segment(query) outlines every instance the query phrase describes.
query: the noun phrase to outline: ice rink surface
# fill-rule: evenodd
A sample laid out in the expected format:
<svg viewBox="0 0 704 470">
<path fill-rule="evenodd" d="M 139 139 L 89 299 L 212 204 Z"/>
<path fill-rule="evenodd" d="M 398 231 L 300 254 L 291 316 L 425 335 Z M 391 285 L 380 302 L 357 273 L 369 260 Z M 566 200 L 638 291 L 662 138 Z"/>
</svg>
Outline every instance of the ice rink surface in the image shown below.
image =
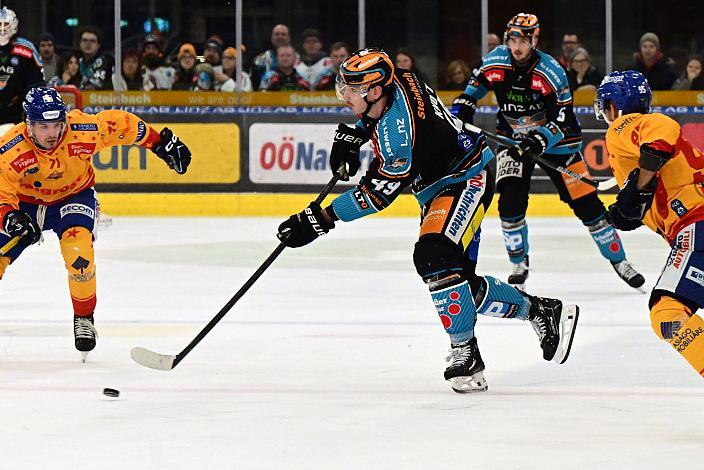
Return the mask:
<svg viewBox="0 0 704 470">
<path fill-rule="evenodd" d="M 273 235 L 279 219 L 154 219 L 116 218 L 112 227 L 100 230 L 97 244 L 99 345 L 83 365 L 73 346 L 71 310 L 58 242 L 50 232 L 44 245 L 29 248 L 0 283 L 0 469 L 47 469 L 657 469 L 679 463 L 696 469 L 704 449 L 704 381 L 667 345 L 659 341 L 650 328 L 646 295 L 637 293 L 619 279 L 576 219 L 529 219 L 532 269 L 528 291 L 580 304 L 581 315 L 570 359 L 562 366 L 542 360 L 537 338 L 528 322 L 480 317 L 476 329 L 490 391 L 471 395 L 454 394 L 442 378 L 449 343 L 427 292 L 412 265 L 412 252 L 418 229 L 418 220 L 373 218 L 343 225 L 309 247 L 285 252 L 203 342 L 172 372 L 149 370 L 131 361 L 128 351 L 136 345 L 171 354 L 180 351 L 229 299 L 277 245 Z M 646 228 L 622 235 L 629 258 L 646 275 L 648 288 L 653 286 L 670 249 Z M 484 222 L 479 272 L 505 278 L 510 270 L 496 218 Z M 100 393 L 105 386 L 121 390 L 120 399 L 109 399 Z"/>
</svg>

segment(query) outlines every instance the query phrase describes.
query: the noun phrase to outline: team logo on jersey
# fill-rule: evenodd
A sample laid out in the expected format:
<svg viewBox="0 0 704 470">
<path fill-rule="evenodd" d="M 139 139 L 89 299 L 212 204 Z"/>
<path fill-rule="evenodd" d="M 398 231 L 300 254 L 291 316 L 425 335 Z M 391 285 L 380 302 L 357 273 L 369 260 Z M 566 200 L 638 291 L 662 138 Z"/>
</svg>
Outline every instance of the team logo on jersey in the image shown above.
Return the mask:
<svg viewBox="0 0 704 470">
<path fill-rule="evenodd" d="M 1 147 L 0 148 L 0 154 L 4 154 L 5 153 L 16 145 L 20 142 L 24 140 L 23 134 L 19 134 Z"/>
<path fill-rule="evenodd" d="M 62 207 L 60 211 L 60 217 L 62 218 L 68 215 L 73 214 L 83 215 L 88 217 L 92 219 L 94 218 L 94 210 L 88 206 L 83 204 L 67 204 Z"/>
<path fill-rule="evenodd" d="M 678 217 L 682 218 L 681 217 L 689 211 L 687 209 L 679 199 L 674 199 L 670 204 L 671 207 Z"/>
<path fill-rule="evenodd" d="M 2 90 L 6 87 L 8 82 L 11 77 L 11 75 L 5 74 L 4 75 L 0 75 L 0 90 Z"/>
<path fill-rule="evenodd" d="M 27 169 L 24 173 L 24 175 L 25 177 L 32 174 L 36 174 L 39 170 L 39 167 L 37 166 L 33 167 L 31 167 Z"/>
<path fill-rule="evenodd" d="M 685 277 L 690 280 L 704 287 L 704 271 L 700 270 L 693 266 L 690 266 L 687 272 Z"/>
<path fill-rule="evenodd" d="M 20 155 L 11 162 L 10 164 L 17 173 L 21 173 L 26 170 L 30 167 L 34 165 L 38 165 L 38 161 L 33 151 L 29 151 Z"/>
<path fill-rule="evenodd" d="M 46 176 L 46 179 L 51 180 L 57 180 L 63 177 L 63 172 L 55 171 L 50 174 L 51 175 Z"/>
<path fill-rule="evenodd" d="M 505 75 L 504 70 L 498 69 L 494 69 L 496 70 L 491 70 L 485 73 L 485 76 L 488 81 L 493 83 L 494 82 L 503 81 L 505 77 Z"/>
<path fill-rule="evenodd" d="M 361 210 L 365 210 L 369 209 L 369 205 L 364 195 L 361 191 L 357 190 L 356 189 L 353 193 L 354 198 Z"/>
<path fill-rule="evenodd" d="M 551 90 L 550 87 L 544 79 L 540 76 L 534 74 L 531 79 L 531 89 L 539 91 L 544 96 L 549 94 Z"/>
<path fill-rule="evenodd" d="M 31 59 L 33 58 L 33 54 L 31 50 L 25 47 L 19 45 L 15 45 L 12 49 L 11 53 Z"/>
<path fill-rule="evenodd" d="M 93 123 L 71 123 L 70 126 L 71 130 L 76 131 L 98 131 L 98 127 L 97 124 Z"/>
<path fill-rule="evenodd" d="M 138 142 L 142 140 L 146 134 L 147 127 L 145 123 L 143 121 L 139 121 L 137 128 L 137 134 L 136 141 Z"/>
<path fill-rule="evenodd" d="M 76 142 L 67 144 L 69 156 L 78 156 L 84 154 L 88 155 L 92 155 L 95 153 L 96 143 L 80 142 Z"/>
</svg>

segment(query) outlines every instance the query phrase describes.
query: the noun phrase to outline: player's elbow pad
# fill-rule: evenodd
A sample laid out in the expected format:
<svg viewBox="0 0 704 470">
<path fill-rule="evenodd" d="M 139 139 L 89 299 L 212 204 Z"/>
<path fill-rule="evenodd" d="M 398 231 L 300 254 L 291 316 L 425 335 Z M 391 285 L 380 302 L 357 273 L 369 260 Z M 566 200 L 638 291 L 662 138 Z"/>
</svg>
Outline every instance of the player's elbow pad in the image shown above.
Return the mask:
<svg viewBox="0 0 704 470">
<path fill-rule="evenodd" d="M 646 144 L 640 145 L 639 167 L 645 170 L 656 172 L 668 162 L 672 155 L 672 154 L 666 151 L 653 148 Z"/>
</svg>

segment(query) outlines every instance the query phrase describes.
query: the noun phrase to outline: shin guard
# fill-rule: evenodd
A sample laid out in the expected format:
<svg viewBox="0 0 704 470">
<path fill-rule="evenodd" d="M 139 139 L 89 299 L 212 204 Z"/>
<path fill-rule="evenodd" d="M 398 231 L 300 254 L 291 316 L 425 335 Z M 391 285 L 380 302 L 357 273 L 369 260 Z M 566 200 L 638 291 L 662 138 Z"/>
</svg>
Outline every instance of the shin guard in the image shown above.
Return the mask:
<svg viewBox="0 0 704 470">
<path fill-rule="evenodd" d="M 704 321 L 699 315 L 693 315 L 688 307 L 671 297 L 664 296 L 651 308 L 651 322 L 654 330 L 658 337 L 670 343 L 700 375 L 704 376 Z"/>
<path fill-rule="evenodd" d="M 497 279 L 490 276 L 484 276 L 484 280 L 475 299 L 476 305 L 477 313 L 488 316 L 504 318 L 517 318 L 523 320 L 527 319 L 531 304 L 527 297 L 514 287 Z"/>
<path fill-rule="evenodd" d="M 613 226 L 609 224 L 604 216 L 595 223 L 587 226 L 590 234 L 598 248 L 602 256 L 612 263 L 618 263 L 624 260 L 626 256 L 619 235 Z"/>
<path fill-rule="evenodd" d="M 71 227 L 64 232 L 60 240 L 61 249 L 68 275 L 68 282 L 75 315 L 80 316 L 88 316 L 95 310 L 96 302 L 96 272 L 94 262 L 94 253 L 92 233 L 84 227 Z"/>
<path fill-rule="evenodd" d="M 528 242 L 528 230 L 525 218 L 515 221 L 501 221 L 504 242 L 510 261 L 515 264 L 524 260 L 528 254 L 529 245 Z"/>
<path fill-rule="evenodd" d="M 468 282 L 456 274 L 440 279 L 427 281 L 431 296 L 437 312 L 445 329 L 449 335 L 452 344 L 464 343 L 474 337 L 474 328 L 476 321 L 476 311 Z"/>
</svg>

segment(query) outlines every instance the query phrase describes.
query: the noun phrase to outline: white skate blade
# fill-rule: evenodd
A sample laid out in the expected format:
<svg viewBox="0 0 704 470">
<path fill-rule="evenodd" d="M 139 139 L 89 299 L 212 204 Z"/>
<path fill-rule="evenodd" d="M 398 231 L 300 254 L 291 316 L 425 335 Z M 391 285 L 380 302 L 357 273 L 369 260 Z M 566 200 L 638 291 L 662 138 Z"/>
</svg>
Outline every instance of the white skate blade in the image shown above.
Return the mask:
<svg viewBox="0 0 704 470">
<path fill-rule="evenodd" d="M 455 393 L 470 393 L 483 392 L 488 389 L 488 385 L 484 377 L 483 372 L 479 371 L 471 376 L 460 376 L 449 379 L 448 382 Z"/>
<path fill-rule="evenodd" d="M 87 358 L 89 353 L 89 351 L 81 351 L 81 357 L 82 363 L 86 363 L 87 362 Z"/>
<path fill-rule="evenodd" d="M 576 305 L 567 305 L 563 304 L 559 326 L 560 340 L 557 350 L 552 360 L 559 364 L 563 364 L 567 360 L 570 353 L 579 315 L 579 307 Z"/>
<path fill-rule="evenodd" d="M 146 367 L 154 369 L 167 371 L 173 369 L 176 356 L 174 355 L 168 355 L 156 353 L 145 348 L 139 347 L 134 347 L 130 354 L 132 359 L 139 364 Z"/>
</svg>

